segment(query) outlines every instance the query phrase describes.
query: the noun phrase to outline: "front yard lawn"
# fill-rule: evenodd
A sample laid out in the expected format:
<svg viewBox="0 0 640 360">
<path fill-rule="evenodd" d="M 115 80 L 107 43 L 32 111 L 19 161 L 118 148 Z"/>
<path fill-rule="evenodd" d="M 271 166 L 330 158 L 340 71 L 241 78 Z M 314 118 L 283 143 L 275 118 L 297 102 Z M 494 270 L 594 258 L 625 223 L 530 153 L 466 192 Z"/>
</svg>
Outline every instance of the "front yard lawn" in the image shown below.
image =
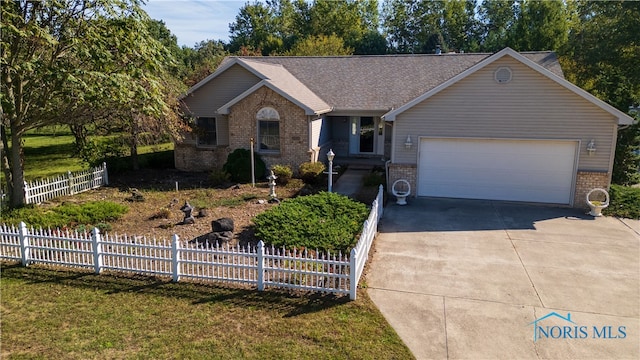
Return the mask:
<svg viewBox="0 0 640 360">
<path fill-rule="evenodd" d="M 273 291 L 259 292 L 253 289 L 231 288 L 191 283 L 174 283 L 142 277 L 137 278 L 97 275 L 84 272 L 2 265 L 2 304 L 0 318 L 2 330 L 2 358 L 82 359 L 146 358 L 155 359 L 411 359 L 412 355 L 363 291 L 353 303 L 343 297 L 312 295 L 299 296 Z"/>
</svg>

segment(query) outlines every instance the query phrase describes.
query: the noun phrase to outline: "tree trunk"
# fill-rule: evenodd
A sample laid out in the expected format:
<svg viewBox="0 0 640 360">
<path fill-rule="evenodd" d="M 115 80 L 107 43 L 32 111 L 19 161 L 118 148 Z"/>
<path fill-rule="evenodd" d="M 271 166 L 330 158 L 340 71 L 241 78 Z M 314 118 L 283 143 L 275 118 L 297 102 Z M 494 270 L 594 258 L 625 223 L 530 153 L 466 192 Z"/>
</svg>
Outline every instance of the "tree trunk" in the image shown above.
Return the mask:
<svg viewBox="0 0 640 360">
<path fill-rule="evenodd" d="M 87 130 L 85 126 L 81 124 L 70 124 L 69 127 L 75 139 L 75 149 L 79 155 L 85 147 L 87 143 Z"/>
<path fill-rule="evenodd" d="M 24 154 L 21 134 L 12 127 L 11 136 L 11 145 L 9 150 L 10 156 L 9 160 L 12 180 L 11 183 L 13 188 L 12 189 L 10 201 L 10 207 L 15 208 L 20 207 L 26 204 L 25 180 L 23 168 Z"/>
<path fill-rule="evenodd" d="M 8 154 L 9 149 L 10 149 L 5 125 L 2 125 L 0 129 L 0 134 L 2 146 L 1 151 L 2 155 L 0 160 L 1 162 L 2 171 L 5 177 L 6 184 L 6 195 L 9 199 L 12 198 L 13 190 L 12 174 L 11 171 L 10 160 Z M 0 188 L 4 191 L 5 189 L 0 182 Z"/>
<path fill-rule="evenodd" d="M 138 142 L 138 122 L 137 124 L 138 119 L 134 116 L 132 127 L 131 137 L 130 142 L 130 152 L 133 170 L 140 170 L 139 161 L 137 150 Z"/>
</svg>

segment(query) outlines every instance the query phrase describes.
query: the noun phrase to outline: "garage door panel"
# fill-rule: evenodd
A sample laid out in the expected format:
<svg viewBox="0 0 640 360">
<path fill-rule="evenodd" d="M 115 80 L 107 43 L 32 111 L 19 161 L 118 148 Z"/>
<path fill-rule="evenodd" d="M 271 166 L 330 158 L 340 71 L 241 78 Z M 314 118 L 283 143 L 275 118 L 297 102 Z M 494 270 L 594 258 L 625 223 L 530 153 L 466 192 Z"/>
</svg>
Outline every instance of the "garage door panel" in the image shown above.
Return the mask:
<svg viewBox="0 0 640 360">
<path fill-rule="evenodd" d="M 569 204 L 573 180 L 576 142 L 568 141 L 495 140 L 457 139 L 422 139 L 420 150 L 419 177 L 418 196 L 433 196 L 558 203 Z"/>
</svg>

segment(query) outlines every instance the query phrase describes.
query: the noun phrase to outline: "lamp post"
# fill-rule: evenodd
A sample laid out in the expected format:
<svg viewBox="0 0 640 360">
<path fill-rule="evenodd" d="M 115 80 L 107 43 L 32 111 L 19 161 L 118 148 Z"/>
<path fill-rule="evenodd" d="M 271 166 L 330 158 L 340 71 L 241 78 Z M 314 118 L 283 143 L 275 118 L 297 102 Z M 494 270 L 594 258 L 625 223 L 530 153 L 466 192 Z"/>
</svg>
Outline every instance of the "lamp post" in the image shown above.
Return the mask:
<svg viewBox="0 0 640 360">
<path fill-rule="evenodd" d="M 329 169 L 328 176 L 329 174 L 328 181 L 328 192 L 331 193 L 332 191 L 332 187 L 333 167 L 333 161 L 335 156 L 335 152 L 334 154 L 331 148 L 327 154 L 327 156 L 329 163 Z"/>
</svg>

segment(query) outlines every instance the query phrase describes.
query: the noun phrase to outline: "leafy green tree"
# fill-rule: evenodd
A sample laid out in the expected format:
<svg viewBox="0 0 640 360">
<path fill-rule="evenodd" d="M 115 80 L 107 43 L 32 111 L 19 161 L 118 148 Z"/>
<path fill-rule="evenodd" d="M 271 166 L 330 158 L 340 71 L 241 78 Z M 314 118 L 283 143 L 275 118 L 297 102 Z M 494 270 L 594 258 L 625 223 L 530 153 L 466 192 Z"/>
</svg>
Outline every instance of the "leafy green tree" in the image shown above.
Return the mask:
<svg viewBox="0 0 640 360">
<path fill-rule="evenodd" d="M 248 46 L 262 51 L 263 55 L 268 55 L 273 52 L 283 51 L 284 42 L 278 35 L 279 31 L 278 26 L 278 22 L 270 7 L 260 2 L 256 2 L 252 4 L 248 3 L 240 9 L 239 13 L 236 17 L 236 21 L 230 25 L 230 41 L 229 48 L 231 52 L 238 52 L 242 46 Z"/>
<path fill-rule="evenodd" d="M 478 49 L 480 40 L 479 24 L 475 12 L 476 6 L 474 0 L 464 1 L 449 0 L 439 1 L 399 0 L 386 0 L 383 9 L 383 26 L 392 52 L 407 53 L 434 53 L 438 47 L 443 53 L 450 50 L 461 51 L 473 51 Z"/>
<path fill-rule="evenodd" d="M 353 49 L 346 47 L 343 40 L 335 35 L 325 36 L 327 35 L 320 35 L 316 36 L 312 36 L 297 42 L 291 50 L 285 53 L 286 55 L 295 56 L 326 56 L 349 55 L 353 54 Z"/>
<path fill-rule="evenodd" d="M 507 46 L 512 47 L 517 21 L 518 8 L 516 0 L 485 0 L 480 4 L 479 11 L 479 17 L 481 21 L 483 29 L 482 36 L 482 50 L 493 52 L 498 51 Z"/>
<path fill-rule="evenodd" d="M 572 24 L 567 45 L 562 52 L 561 61 L 567 78 L 579 86 L 626 113 L 630 106 L 640 104 L 640 44 L 637 39 L 640 26 L 640 2 L 625 1 L 610 2 L 575 1 L 575 20 Z M 638 159 L 634 152 L 640 148 L 640 138 L 638 125 L 619 131 L 618 138 L 618 145 L 614 162 L 613 182 L 621 184 L 629 184 L 637 181 Z"/>
<path fill-rule="evenodd" d="M 182 47 L 182 65 L 179 77 L 187 86 L 192 86 L 210 74 L 213 73 L 220 63 L 228 53 L 225 49 L 225 45 L 222 41 L 206 40 L 198 43 L 194 48 Z"/>
<path fill-rule="evenodd" d="M 559 50 L 567 43 L 569 27 L 569 15 L 564 2 L 560 1 L 546 1 L 524 0 L 520 2 L 518 7 L 519 13 L 514 32 L 514 37 L 511 42 L 512 46 L 517 50 Z"/>
<path fill-rule="evenodd" d="M 80 122 L 101 120 L 124 121 L 128 119 L 159 119 L 171 121 L 175 118 L 167 101 L 166 83 L 162 81 L 164 65 L 171 55 L 161 44 L 148 35 L 146 23 L 149 19 L 138 1 L 107 0 L 96 2 L 77 0 L 16 1 L 2 1 L 1 73 L 2 81 L 1 94 L 2 114 L 1 135 L 3 147 L 1 166 L 7 181 L 11 207 L 16 207 L 25 204 L 23 136 L 27 130 L 51 124 L 67 124 L 69 119 Z"/>
</svg>

